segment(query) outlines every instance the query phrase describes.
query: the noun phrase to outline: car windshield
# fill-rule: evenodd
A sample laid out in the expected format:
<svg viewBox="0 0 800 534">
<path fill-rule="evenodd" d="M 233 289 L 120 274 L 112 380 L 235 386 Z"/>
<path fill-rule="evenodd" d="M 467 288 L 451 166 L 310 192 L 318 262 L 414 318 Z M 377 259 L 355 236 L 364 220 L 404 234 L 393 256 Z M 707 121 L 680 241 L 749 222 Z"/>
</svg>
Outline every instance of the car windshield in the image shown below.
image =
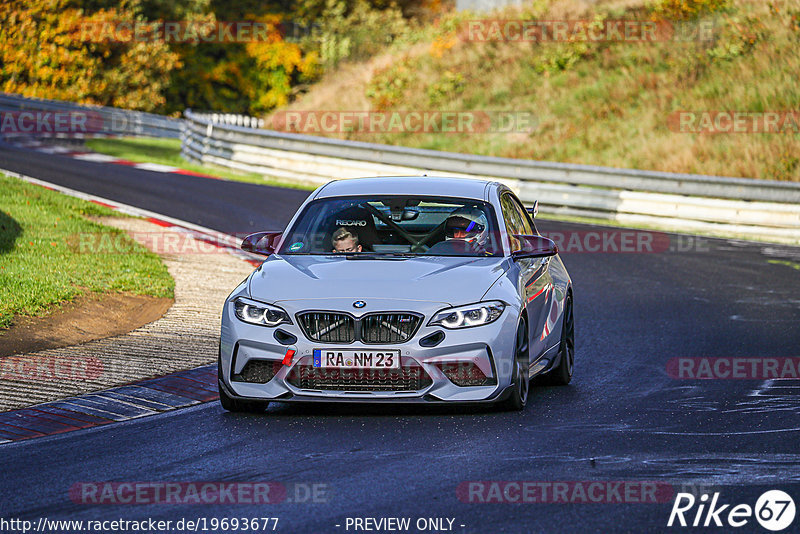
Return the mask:
<svg viewBox="0 0 800 534">
<path fill-rule="evenodd" d="M 476 200 L 441 197 L 396 196 L 340 197 L 316 200 L 308 204 L 287 234 L 279 253 L 290 255 L 318 255 L 345 254 L 348 258 L 380 256 L 494 256 L 502 254 L 494 211 L 489 204 Z"/>
</svg>

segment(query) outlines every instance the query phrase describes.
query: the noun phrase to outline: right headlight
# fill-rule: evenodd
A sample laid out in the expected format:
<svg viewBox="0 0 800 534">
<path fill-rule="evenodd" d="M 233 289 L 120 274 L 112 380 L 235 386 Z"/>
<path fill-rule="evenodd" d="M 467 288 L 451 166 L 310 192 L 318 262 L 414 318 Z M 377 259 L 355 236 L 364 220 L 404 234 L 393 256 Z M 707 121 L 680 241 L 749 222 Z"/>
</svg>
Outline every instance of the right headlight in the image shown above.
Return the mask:
<svg viewBox="0 0 800 534">
<path fill-rule="evenodd" d="M 500 317 L 505 307 L 504 303 L 500 301 L 487 301 L 463 306 L 445 309 L 438 312 L 431 320 L 427 326 L 440 326 L 450 329 L 455 329 L 479 326 L 491 323 Z"/>
<path fill-rule="evenodd" d="M 277 326 L 281 324 L 292 324 L 288 314 L 281 308 L 241 297 L 238 297 L 234 302 L 234 310 L 237 317 L 241 320 L 248 323 L 271 327 Z"/>
</svg>

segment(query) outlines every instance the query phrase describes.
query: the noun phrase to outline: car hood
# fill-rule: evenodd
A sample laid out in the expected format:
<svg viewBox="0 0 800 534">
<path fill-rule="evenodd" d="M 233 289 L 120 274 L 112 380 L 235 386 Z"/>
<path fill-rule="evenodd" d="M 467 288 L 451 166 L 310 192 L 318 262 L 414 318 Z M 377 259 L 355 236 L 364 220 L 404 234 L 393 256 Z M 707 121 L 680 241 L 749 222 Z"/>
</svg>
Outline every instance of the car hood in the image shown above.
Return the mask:
<svg viewBox="0 0 800 534">
<path fill-rule="evenodd" d="M 331 298 L 364 299 L 368 298 L 414 300 L 455 305 L 479 301 L 490 287 L 508 267 L 508 261 L 501 257 L 482 258 L 429 256 L 414 258 L 380 259 L 349 259 L 333 256 L 284 256 L 272 255 L 250 276 L 249 293 L 253 299 L 275 304 L 281 301 Z"/>
</svg>

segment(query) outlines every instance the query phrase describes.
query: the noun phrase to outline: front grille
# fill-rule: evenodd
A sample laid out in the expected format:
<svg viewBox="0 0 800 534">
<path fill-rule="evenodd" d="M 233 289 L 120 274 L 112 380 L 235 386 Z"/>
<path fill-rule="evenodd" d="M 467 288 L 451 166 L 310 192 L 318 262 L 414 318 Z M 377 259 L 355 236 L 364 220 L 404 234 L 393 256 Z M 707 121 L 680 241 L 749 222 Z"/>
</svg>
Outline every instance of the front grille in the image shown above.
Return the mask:
<svg viewBox="0 0 800 534">
<path fill-rule="evenodd" d="M 316 368 L 310 365 L 296 365 L 287 377 L 287 382 L 296 387 L 303 389 L 353 391 L 418 391 L 426 388 L 432 384 L 432 380 L 422 367 L 415 365 L 403 367 L 396 369 L 336 369 Z"/>
<path fill-rule="evenodd" d="M 416 315 L 405 313 L 382 313 L 367 315 L 360 320 L 360 331 L 362 343 L 381 344 L 402 343 L 408 341 L 415 333 L 420 323 L 420 317 Z"/>
<path fill-rule="evenodd" d="M 335 343 L 350 343 L 357 340 L 367 344 L 390 344 L 403 343 L 412 338 L 422 321 L 422 316 L 406 312 L 388 312 L 367 314 L 358 320 L 349 315 L 335 312 L 306 312 L 298 316 L 300 325 L 308 339 L 313 341 Z"/>
<path fill-rule="evenodd" d="M 232 380 L 239 382 L 258 383 L 263 384 L 269 382 L 281 368 L 282 364 L 280 361 L 270 360 L 249 360 L 240 373 L 233 375 Z"/>
<path fill-rule="evenodd" d="M 349 343 L 355 341 L 355 319 L 349 315 L 333 312 L 308 312 L 299 315 L 299 321 L 305 335 L 312 341 L 336 343 Z"/>
</svg>

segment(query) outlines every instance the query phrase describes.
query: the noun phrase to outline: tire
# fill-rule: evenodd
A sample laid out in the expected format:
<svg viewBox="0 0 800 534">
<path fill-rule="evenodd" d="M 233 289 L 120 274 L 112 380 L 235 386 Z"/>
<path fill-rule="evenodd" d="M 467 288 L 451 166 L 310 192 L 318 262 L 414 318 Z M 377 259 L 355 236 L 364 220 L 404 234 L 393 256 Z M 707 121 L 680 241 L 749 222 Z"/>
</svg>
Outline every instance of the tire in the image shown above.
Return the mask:
<svg viewBox="0 0 800 534">
<path fill-rule="evenodd" d="M 219 396 L 220 403 L 225 410 L 237 413 L 259 413 L 265 411 L 269 404 L 269 401 L 249 401 L 231 398 L 226 393 L 220 384 L 218 384 Z"/>
<path fill-rule="evenodd" d="M 265 411 L 269 404 L 269 401 L 251 401 L 236 399 L 228 396 L 222 386 L 221 357 L 218 361 L 218 384 L 219 400 L 222 407 L 228 411 L 238 413 L 259 413 Z"/>
<path fill-rule="evenodd" d="M 568 294 L 565 305 L 561 339 L 559 350 L 560 361 L 558 366 L 544 376 L 545 382 L 548 385 L 564 386 L 569 384 L 572 378 L 574 367 L 575 346 L 574 327 L 574 321 L 572 295 Z"/>
<path fill-rule="evenodd" d="M 512 381 L 512 390 L 510 396 L 499 404 L 500 409 L 506 411 L 523 411 L 527 403 L 530 388 L 529 371 L 529 341 L 526 321 L 523 319 L 517 331 L 516 342 L 514 368 L 514 377 Z"/>
</svg>

